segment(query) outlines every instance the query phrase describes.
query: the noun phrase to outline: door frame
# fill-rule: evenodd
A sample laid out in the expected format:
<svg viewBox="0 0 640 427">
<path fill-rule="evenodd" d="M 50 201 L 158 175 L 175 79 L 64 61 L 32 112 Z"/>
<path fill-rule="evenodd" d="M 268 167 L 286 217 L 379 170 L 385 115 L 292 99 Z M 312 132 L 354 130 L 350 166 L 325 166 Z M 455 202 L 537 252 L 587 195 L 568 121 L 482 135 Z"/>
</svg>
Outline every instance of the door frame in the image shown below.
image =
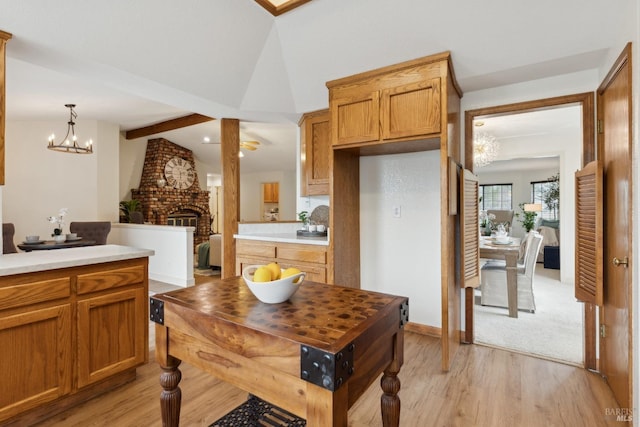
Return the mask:
<svg viewBox="0 0 640 427">
<path fill-rule="evenodd" d="M 595 137 L 595 94 L 591 92 L 582 93 L 495 106 L 465 111 L 465 166 L 473 172 L 473 155 L 474 151 L 473 134 L 473 120 L 491 116 L 497 116 L 536 111 L 546 110 L 564 106 L 577 105 L 582 107 L 582 166 L 595 159 L 596 154 Z M 585 303 L 584 312 L 584 358 L 585 368 L 596 370 L 596 305 Z M 465 343 L 474 343 L 474 316 L 473 312 L 474 288 L 465 288 L 465 320 L 465 331 L 462 338 Z"/>
</svg>

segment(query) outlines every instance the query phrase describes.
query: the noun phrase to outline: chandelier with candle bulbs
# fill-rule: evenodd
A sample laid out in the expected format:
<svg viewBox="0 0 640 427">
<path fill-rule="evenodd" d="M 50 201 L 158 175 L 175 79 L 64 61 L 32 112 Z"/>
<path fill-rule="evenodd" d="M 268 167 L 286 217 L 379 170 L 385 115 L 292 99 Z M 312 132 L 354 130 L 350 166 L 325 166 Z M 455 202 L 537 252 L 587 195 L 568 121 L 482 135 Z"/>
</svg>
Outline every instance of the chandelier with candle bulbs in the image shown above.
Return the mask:
<svg viewBox="0 0 640 427">
<path fill-rule="evenodd" d="M 75 123 L 74 121 L 78 115 L 74 112 L 75 104 L 65 104 L 65 107 L 69 108 L 70 112 L 70 117 L 68 123 L 67 135 L 59 143 L 55 144 L 55 135 L 51 134 L 48 139 L 48 149 L 63 152 L 81 154 L 88 154 L 93 152 L 93 143 L 90 138 L 83 146 L 79 145 L 77 141 L 77 137 L 75 133 Z"/>
</svg>

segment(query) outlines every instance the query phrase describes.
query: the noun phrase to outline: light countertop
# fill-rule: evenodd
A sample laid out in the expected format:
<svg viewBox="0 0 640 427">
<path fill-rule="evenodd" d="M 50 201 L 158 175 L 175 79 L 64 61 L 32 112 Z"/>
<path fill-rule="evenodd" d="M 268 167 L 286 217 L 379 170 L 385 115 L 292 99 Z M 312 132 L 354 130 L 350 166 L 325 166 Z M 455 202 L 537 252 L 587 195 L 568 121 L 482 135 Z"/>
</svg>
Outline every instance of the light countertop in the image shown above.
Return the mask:
<svg viewBox="0 0 640 427">
<path fill-rule="evenodd" d="M 240 234 L 235 234 L 233 238 L 239 239 L 280 242 L 287 243 L 292 243 L 316 245 L 326 246 L 330 243 L 327 237 L 310 237 L 298 236 L 294 233 L 262 233 Z"/>
<path fill-rule="evenodd" d="M 46 250 L 0 255 L 0 276 L 5 276 L 79 266 L 146 257 L 154 255 L 154 251 L 150 250 L 118 245 L 99 245 L 83 247 L 52 250 Z"/>
</svg>

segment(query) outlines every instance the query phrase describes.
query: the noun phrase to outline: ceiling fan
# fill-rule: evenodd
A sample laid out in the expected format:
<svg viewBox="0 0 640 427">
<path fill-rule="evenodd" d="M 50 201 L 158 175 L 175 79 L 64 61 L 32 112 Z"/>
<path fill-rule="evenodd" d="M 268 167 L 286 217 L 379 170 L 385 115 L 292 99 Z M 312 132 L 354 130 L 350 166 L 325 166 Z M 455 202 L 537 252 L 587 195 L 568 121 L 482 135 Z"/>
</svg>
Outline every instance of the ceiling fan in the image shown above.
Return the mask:
<svg viewBox="0 0 640 427">
<path fill-rule="evenodd" d="M 253 151 L 257 150 L 260 143 L 261 142 L 253 140 L 250 140 L 246 141 L 241 141 L 240 143 L 240 147 L 248 150 Z"/>
<path fill-rule="evenodd" d="M 260 142 L 255 140 L 248 140 L 246 141 L 240 141 L 239 146 L 250 151 L 254 151 L 258 149 L 260 144 Z M 221 144 L 221 142 L 212 142 L 207 138 L 206 137 L 203 141 L 204 144 Z"/>
</svg>

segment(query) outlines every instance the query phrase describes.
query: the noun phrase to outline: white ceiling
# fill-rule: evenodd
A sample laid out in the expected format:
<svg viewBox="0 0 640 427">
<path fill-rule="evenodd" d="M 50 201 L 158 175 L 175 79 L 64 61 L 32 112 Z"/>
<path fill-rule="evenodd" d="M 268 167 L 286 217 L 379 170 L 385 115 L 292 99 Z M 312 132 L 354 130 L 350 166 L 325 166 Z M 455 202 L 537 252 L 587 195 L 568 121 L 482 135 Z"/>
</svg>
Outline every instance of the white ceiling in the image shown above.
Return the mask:
<svg viewBox="0 0 640 427">
<path fill-rule="evenodd" d="M 66 103 L 77 103 L 78 118 L 116 122 L 124 131 L 195 112 L 217 118 L 240 118 L 246 137 L 263 142 L 260 149 L 245 156 L 242 169 L 250 170 L 249 155 L 261 169 L 295 169 L 296 126 L 301 113 L 328 107 L 327 81 L 383 66 L 447 50 L 451 51 L 457 78 L 464 92 L 600 67 L 609 51 L 619 51 L 627 40 L 620 35 L 632 34 L 636 7 L 634 0 L 569 0 L 561 2 L 546 0 L 524 4 L 506 0 L 489 0 L 465 3 L 428 0 L 315 0 L 275 18 L 252 0 L 112 0 L 107 2 L 95 0 L 26 1 L 0 0 L 0 29 L 14 34 L 7 46 L 7 120 L 67 120 Z M 201 145 L 201 125 L 162 136 L 193 150 L 197 158 L 204 163 L 217 162 L 210 146 Z"/>
</svg>

